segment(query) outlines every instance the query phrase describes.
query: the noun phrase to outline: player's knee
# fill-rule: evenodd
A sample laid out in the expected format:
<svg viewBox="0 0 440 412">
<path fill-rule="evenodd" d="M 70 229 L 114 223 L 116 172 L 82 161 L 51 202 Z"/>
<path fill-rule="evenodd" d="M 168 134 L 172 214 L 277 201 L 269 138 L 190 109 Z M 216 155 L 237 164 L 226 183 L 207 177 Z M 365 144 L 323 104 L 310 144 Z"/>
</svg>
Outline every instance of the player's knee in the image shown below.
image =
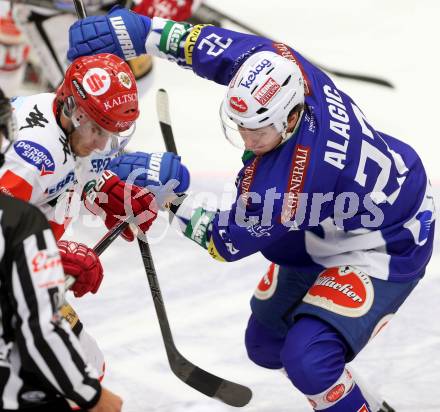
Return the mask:
<svg viewBox="0 0 440 412">
<path fill-rule="evenodd" d="M 280 358 L 289 378 L 295 386 L 304 394 L 315 394 L 320 393 L 330 387 L 341 375 L 345 366 L 345 355 L 346 349 L 345 344 L 339 334 L 329 325 L 319 319 L 310 317 L 304 317 L 294 324 L 289 333 L 280 354 Z"/>
<path fill-rule="evenodd" d="M 260 366 L 271 369 L 279 369 L 283 367 L 280 360 L 280 352 L 284 339 L 278 337 L 265 327 L 258 322 L 252 314 L 248 323 L 245 335 L 245 345 L 249 359 Z"/>
</svg>

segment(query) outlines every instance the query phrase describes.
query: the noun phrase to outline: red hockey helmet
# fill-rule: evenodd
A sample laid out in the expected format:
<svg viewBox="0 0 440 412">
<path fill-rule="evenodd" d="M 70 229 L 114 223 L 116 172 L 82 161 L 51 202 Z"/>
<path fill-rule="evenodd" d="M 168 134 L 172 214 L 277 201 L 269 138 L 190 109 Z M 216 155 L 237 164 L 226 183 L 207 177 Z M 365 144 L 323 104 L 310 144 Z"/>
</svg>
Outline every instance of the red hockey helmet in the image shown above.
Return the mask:
<svg viewBox="0 0 440 412">
<path fill-rule="evenodd" d="M 105 53 L 92 56 L 83 56 L 73 61 L 66 71 L 64 80 L 57 91 L 57 104 L 68 105 L 71 114 L 74 108 L 80 108 L 92 121 L 108 132 L 117 133 L 125 132 L 133 126 L 139 115 L 137 87 L 134 76 L 127 63 L 115 55 Z"/>
</svg>

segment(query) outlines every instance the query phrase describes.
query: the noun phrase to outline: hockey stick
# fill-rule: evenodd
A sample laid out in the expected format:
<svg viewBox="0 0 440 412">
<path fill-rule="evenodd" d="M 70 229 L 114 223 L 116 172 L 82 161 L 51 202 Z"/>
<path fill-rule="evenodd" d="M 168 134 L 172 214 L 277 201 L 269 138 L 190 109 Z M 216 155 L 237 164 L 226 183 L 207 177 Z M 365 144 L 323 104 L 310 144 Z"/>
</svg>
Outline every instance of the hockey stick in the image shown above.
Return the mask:
<svg viewBox="0 0 440 412">
<path fill-rule="evenodd" d="M 142 240 L 138 238 L 138 242 L 144 266 L 148 280 L 165 347 L 170 366 L 175 375 L 184 382 L 205 395 L 216 398 L 229 405 L 239 407 L 246 405 L 250 400 L 252 395 L 251 391 L 247 388 L 241 385 L 227 381 L 197 367 L 181 355 L 175 346 L 168 320 L 162 296 L 149 245 L 146 238 Z M 74 0 L 75 5 L 79 19 L 86 15 L 82 0 Z M 122 222 L 119 227 L 125 226 Z M 112 243 L 108 240 L 102 242 Z M 102 250 L 106 249 L 101 245 Z M 124 221 L 126 226 L 128 221 Z M 174 151 L 177 150 L 173 145 Z"/>
<path fill-rule="evenodd" d="M 203 21 L 216 20 L 227 20 L 231 23 L 251 33 L 260 37 L 269 38 L 269 37 L 243 22 L 212 7 L 204 3 L 203 3 L 196 12 Z M 367 82 L 391 88 L 395 88 L 393 84 L 387 80 L 382 78 L 366 75 L 345 72 L 337 70 L 315 63 L 308 59 L 312 64 L 333 75 L 338 77 Z"/>
<path fill-rule="evenodd" d="M 152 296 L 158 319 L 170 367 L 174 374 L 182 381 L 196 390 L 208 396 L 219 400 L 231 406 L 238 407 L 242 407 L 249 403 L 252 396 L 251 390 L 244 386 L 224 379 L 214 375 L 198 367 L 184 357 L 176 348 L 170 328 L 159 284 L 149 246 L 145 241 L 138 239 L 140 249 L 144 266 L 148 279 Z"/>
<path fill-rule="evenodd" d="M 210 397 L 215 398 L 229 405 L 237 407 L 245 406 L 250 400 L 252 396 L 251 390 L 244 386 L 224 379 L 216 376 L 200 368 L 189 361 L 179 352 L 175 345 L 166 312 L 163 299 L 148 242 L 138 239 L 139 246 L 153 299 L 170 367 L 174 374 L 185 383 L 202 393 Z M 171 127 L 168 104 L 168 97 L 165 90 L 159 89 L 157 96 L 157 108 L 159 119 L 161 129 L 167 150 L 176 153 L 176 148 Z"/>
</svg>

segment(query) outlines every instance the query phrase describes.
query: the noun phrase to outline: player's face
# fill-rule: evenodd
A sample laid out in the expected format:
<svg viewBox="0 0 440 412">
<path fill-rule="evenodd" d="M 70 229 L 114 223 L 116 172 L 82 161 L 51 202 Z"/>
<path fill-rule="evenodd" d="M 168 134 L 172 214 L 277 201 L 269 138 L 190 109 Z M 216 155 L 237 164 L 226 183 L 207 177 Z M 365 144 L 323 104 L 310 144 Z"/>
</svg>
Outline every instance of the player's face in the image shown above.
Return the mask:
<svg viewBox="0 0 440 412">
<path fill-rule="evenodd" d="M 251 129 L 238 126 L 238 129 L 242 139 L 243 139 L 245 145 L 245 149 L 252 151 L 256 155 L 262 155 L 272 150 L 280 144 L 282 140 L 281 132 L 278 132 L 274 126 L 271 125 L 266 127 L 255 129 Z"/>
<path fill-rule="evenodd" d="M 73 131 L 70 137 L 70 143 L 72 150 L 76 156 L 81 157 L 89 156 L 93 152 L 98 150 L 103 151 L 106 147 L 111 135 L 111 134 L 103 129 L 92 121 L 88 121 L 88 122 L 80 126 Z"/>
</svg>

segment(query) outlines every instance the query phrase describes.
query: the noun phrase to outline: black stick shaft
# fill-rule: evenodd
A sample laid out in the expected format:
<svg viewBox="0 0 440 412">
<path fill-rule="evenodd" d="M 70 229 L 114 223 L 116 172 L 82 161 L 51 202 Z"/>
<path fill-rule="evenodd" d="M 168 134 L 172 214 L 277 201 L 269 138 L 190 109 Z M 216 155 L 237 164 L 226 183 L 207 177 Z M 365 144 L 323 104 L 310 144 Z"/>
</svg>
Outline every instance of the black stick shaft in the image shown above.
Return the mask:
<svg viewBox="0 0 440 412">
<path fill-rule="evenodd" d="M 131 216 L 123 221 L 119 222 L 108 231 L 98 242 L 93 248 L 94 251 L 98 256 L 102 254 L 113 242 L 125 229 L 129 224 Z M 67 290 L 71 288 L 75 282 L 76 278 L 66 273 L 65 289 Z"/>
<path fill-rule="evenodd" d="M 173 339 L 161 291 L 149 245 L 145 240 L 138 239 L 138 242 L 144 266 L 153 300 L 161 331 L 167 354 L 168 358 L 170 358 L 169 348 L 174 346 Z"/>
<path fill-rule="evenodd" d="M 102 254 L 110 245 L 125 229 L 129 223 L 131 216 L 125 220 L 118 223 L 106 233 L 94 247 L 93 249 L 98 256 Z"/>
<path fill-rule="evenodd" d="M 252 393 L 250 389 L 237 383 L 216 376 L 198 367 L 181 355 L 174 343 L 157 277 L 154 266 L 149 245 L 139 240 L 139 244 L 155 307 L 160 326 L 165 347 L 170 367 L 175 375 L 181 380 L 198 391 L 208 396 L 219 400 L 229 405 L 237 407 L 245 406 L 252 399 Z M 169 110 L 169 101 L 167 92 L 163 89 L 159 89 L 156 98 L 157 110 L 161 129 L 167 151 L 177 154 L 177 150 L 171 125 Z"/>
</svg>

